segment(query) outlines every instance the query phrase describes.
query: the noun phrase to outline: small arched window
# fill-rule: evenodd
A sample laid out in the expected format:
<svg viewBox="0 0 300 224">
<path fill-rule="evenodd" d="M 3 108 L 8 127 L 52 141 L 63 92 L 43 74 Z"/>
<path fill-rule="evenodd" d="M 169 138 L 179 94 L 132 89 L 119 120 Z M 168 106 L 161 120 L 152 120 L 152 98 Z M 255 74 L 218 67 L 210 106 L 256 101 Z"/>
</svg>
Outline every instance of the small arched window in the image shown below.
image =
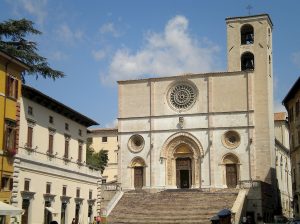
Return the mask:
<svg viewBox="0 0 300 224">
<path fill-rule="evenodd" d="M 254 30 L 252 26 L 248 24 L 247 24 L 241 27 L 241 45 L 246 45 L 253 44 L 254 42 Z"/>
<path fill-rule="evenodd" d="M 242 71 L 247 70 L 254 70 L 254 55 L 252 53 L 248 52 L 247 52 L 243 54 L 241 58 L 241 69 Z"/>
</svg>

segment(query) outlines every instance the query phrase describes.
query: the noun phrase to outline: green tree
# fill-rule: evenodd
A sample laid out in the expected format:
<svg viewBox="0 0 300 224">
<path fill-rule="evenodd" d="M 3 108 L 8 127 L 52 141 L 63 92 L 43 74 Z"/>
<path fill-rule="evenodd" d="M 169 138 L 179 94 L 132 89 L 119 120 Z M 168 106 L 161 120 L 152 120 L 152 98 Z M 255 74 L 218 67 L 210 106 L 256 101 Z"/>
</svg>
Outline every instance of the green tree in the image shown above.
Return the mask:
<svg viewBox="0 0 300 224">
<path fill-rule="evenodd" d="M 24 74 L 35 75 L 37 79 L 40 76 L 47 78 L 51 78 L 54 80 L 61 77 L 64 77 L 64 73 L 60 71 L 52 69 L 49 65 L 46 58 L 41 56 L 38 52 L 37 43 L 26 38 L 30 35 L 38 35 L 42 34 L 40 31 L 34 28 L 34 24 L 32 21 L 25 19 L 19 20 L 10 20 L 0 23 L 0 49 L 5 52 L 12 56 L 17 58 L 21 61 L 28 65 L 31 68 Z"/>
<path fill-rule="evenodd" d="M 104 170 L 107 165 L 108 161 L 108 151 L 106 150 L 101 149 L 99 152 L 95 153 L 93 148 L 91 147 L 92 141 L 90 138 L 87 141 L 86 159 L 87 165 L 94 166 L 92 167 L 99 168 L 101 171 L 102 174 Z"/>
</svg>

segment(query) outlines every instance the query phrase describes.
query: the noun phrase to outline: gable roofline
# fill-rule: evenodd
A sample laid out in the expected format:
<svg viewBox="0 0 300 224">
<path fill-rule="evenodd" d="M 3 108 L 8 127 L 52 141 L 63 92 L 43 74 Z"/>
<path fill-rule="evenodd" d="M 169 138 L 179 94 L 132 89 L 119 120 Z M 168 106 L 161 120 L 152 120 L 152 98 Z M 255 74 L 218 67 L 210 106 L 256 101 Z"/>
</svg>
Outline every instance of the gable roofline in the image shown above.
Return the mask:
<svg viewBox="0 0 300 224">
<path fill-rule="evenodd" d="M 291 88 L 290 89 L 289 91 L 283 100 L 282 103 L 286 108 L 287 106 L 287 102 L 298 92 L 296 91 L 300 91 L 300 77 L 298 77 L 298 78 Z"/>
<path fill-rule="evenodd" d="M 25 70 L 29 70 L 30 68 L 30 66 L 29 66 L 17 58 L 10 55 L 4 51 L 2 50 L 0 50 L 0 56 L 1 56 L 6 59 L 18 65 L 24 69 Z"/>
<path fill-rule="evenodd" d="M 78 123 L 87 127 L 94 125 L 99 125 L 97 122 L 78 112 L 73 109 L 54 99 L 41 92 L 38 90 L 26 85 L 22 85 L 22 97 L 24 97 L 33 101 L 53 111 Z"/>
</svg>

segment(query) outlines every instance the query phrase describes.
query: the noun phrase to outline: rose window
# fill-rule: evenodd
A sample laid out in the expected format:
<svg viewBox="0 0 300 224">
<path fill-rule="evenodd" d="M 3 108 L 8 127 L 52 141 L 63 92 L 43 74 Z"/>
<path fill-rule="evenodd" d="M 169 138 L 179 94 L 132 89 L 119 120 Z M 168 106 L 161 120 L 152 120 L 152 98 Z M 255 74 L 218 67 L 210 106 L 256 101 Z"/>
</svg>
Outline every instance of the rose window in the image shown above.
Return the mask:
<svg viewBox="0 0 300 224">
<path fill-rule="evenodd" d="M 196 95 L 194 88 L 191 85 L 187 84 L 181 84 L 175 86 L 170 90 L 169 99 L 172 106 L 176 109 L 183 110 L 188 109 L 193 105 L 195 101 Z"/>
</svg>

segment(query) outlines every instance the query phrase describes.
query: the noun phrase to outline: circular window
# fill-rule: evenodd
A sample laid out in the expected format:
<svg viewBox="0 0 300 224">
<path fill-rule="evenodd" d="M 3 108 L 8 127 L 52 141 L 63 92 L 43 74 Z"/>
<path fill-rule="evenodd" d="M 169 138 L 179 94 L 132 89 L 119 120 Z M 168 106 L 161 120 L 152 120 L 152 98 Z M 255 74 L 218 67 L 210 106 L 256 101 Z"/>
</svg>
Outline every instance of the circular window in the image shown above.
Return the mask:
<svg viewBox="0 0 300 224">
<path fill-rule="evenodd" d="M 179 110 L 186 110 L 192 107 L 195 102 L 196 98 L 196 93 L 195 89 L 191 84 L 187 83 L 180 83 L 170 88 L 168 96 L 168 101 L 172 108 Z"/>
<path fill-rule="evenodd" d="M 140 135 L 136 134 L 136 135 L 131 136 L 128 142 L 128 148 L 133 152 L 140 152 L 144 147 L 145 141 L 144 143 L 144 138 Z"/>
<path fill-rule="evenodd" d="M 222 140 L 224 146 L 231 149 L 236 148 L 239 146 L 240 142 L 240 135 L 235 131 L 228 131 L 224 133 Z"/>
</svg>

